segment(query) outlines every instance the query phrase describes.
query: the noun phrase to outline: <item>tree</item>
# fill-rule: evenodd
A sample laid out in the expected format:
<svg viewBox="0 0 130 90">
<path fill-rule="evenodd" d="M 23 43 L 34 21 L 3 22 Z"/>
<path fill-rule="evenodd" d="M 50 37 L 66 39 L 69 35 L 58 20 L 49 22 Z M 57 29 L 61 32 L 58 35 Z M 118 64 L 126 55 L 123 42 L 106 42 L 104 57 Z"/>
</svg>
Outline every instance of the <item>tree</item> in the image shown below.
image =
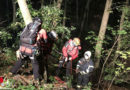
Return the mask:
<svg viewBox="0 0 130 90">
<path fill-rule="evenodd" d="M 109 12 L 111 7 L 112 1 L 113 0 L 107 0 L 106 3 L 104 12 L 101 24 L 99 33 L 98 38 L 96 45 L 95 52 L 95 68 L 98 68 L 99 66 L 101 55 L 102 46 L 105 34 L 106 30 L 109 17 L 110 12 Z"/>
<path fill-rule="evenodd" d="M 125 12 L 125 8 L 128 8 L 128 6 L 129 0 L 126 0 L 126 4 L 124 9 L 123 7 L 122 11 L 122 15 L 121 16 L 119 29 L 120 31 L 123 30 L 123 27 L 125 15 L 126 13 Z M 121 45 L 121 35 L 119 33 L 118 39 L 117 50 L 115 51 L 120 51 Z M 112 63 L 114 64 L 114 62 L 117 58 L 118 57 L 118 53 L 116 53 L 114 57 L 114 59 Z"/>
<path fill-rule="evenodd" d="M 32 23 L 32 19 L 29 11 L 26 3 L 26 0 L 17 0 L 20 8 L 20 10 L 22 14 L 24 21 L 26 25 L 30 23 L 31 21 Z"/>
<path fill-rule="evenodd" d="M 13 22 L 17 21 L 16 20 L 16 1 L 14 0 L 12 0 L 13 12 Z"/>
<path fill-rule="evenodd" d="M 41 0 L 41 9 L 43 7 L 44 1 L 45 0 Z"/>
<path fill-rule="evenodd" d="M 58 0 L 57 2 L 57 6 L 60 10 L 62 4 L 62 0 Z"/>
<path fill-rule="evenodd" d="M 85 9 L 82 22 L 81 23 L 80 31 L 79 36 L 81 36 L 81 32 L 82 33 L 85 22 L 85 19 L 87 23 L 88 21 L 88 17 L 89 11 L 89 7 L 91 0 L 87 0 L 86 3 Z"/>
<path fill-rule="evenodd" d="M 67 0 L 65 0 L 65 4 L 64 7 L 65 5 L 64 12 L 63 20 L 63 24 L 65 27 L 66 20 L 66 16 L 67 4 Z"/>
</svg>

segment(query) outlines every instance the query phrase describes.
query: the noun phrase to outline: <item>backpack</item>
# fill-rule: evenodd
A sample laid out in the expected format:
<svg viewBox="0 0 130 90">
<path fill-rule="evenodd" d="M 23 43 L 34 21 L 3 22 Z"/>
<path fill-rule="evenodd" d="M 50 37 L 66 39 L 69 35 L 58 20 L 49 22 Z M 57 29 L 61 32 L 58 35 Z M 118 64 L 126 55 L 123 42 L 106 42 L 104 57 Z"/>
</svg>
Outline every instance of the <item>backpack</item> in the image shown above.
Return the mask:
<svg viewBox="0 0 130 90">
<path fill-rule="evenodd" d="M 20 36 L 20 43 L 21 45 L 26 44 L 32 45 L 36 43 L 36 39 L 38 31 L 40 30 L 41 24 L 40 22 L 36 21 L 35 21 L 31 23 L 26 26 L 23 30 L 23 31 Z"/>
</svg>

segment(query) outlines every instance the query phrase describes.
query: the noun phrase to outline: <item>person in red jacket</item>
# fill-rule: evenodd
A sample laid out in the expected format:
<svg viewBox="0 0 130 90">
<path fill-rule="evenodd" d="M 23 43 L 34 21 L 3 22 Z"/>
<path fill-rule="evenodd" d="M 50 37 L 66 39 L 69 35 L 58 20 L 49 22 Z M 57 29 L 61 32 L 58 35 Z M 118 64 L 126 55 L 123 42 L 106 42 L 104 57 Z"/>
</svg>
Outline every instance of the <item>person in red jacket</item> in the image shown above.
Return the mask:
<svg viewBox="0 0 130 90">
<path fill-rule="evenodd" d="M 64 63 L 66 63 L 66 76 L 69 77 L 71 72 L 71 68 L 73 68 L 71 66 L 72 62 L 70 61 L 72 61 L 78 57 L 79 51 L 81 48 L 80 43 L 80 39 L 76 37 L 74 38 L 72 39 L 74 40 L 71 39 L 65 43 L 65 44 L 62 49 L 62 51 L 63 55 L 62 60 L 59 61 L 59 67 L 57 71 L 56 70 L 57 77 L 60 73 L 60 69 L 64 66 Z"/>
</svg>

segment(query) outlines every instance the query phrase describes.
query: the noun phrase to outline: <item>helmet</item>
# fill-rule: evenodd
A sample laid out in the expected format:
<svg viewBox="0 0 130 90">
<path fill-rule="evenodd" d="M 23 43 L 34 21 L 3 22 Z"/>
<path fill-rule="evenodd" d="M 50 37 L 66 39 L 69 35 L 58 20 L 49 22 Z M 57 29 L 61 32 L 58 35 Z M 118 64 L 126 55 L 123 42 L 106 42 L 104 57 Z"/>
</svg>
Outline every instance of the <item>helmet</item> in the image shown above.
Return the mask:
<svg viewBox="0 0 130 90">
<path fill-rule="evenodd" d="M 84 58 L 87 59 L 89 59 L 91 56 L 91 52 L 90 51 L 86 51 L 84 54 Z"/>
<path fill-rule="evenodd" d="M 80 45 L 80 39 L 76 37 L 76 38 L 73 39 L 74 42 L 76 46 Z"/>
<path fill-rule="evenodd" d="M 42 20 L 38 17 L 35 17 L 33 20 L 34 23 L 36 21 L 42 24 Z"/>
<path fill-rule="evenodd" d="M 48 37 L 54 40 L 57 40 L 58 38 L 58 37 L 57 33 L 53 30 L 52 31 L 48 33 Z"/>
</svg>

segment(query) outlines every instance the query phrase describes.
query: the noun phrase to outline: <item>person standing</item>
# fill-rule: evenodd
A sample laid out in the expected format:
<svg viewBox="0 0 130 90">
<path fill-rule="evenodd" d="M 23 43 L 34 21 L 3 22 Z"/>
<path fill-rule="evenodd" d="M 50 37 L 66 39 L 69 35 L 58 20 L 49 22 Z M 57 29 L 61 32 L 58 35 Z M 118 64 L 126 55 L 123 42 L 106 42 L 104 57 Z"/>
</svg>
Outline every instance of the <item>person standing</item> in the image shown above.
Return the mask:
<svg viewBox="0 0 130 90">
<path fill-rule="evenodd" d="M 69 78 L 71 74 L 72 65 L 72 61 L 76 59 L 78 57 L 79 51 L 80 49 L 81 51 L 80 40 L 80 39 L 76 37 L 75 38 L 68 40 L 65 44 L 62 49 L 62 54 L 63 54 L 62 58 L 59 62 L 59 66 L 56 72 L 57 74 L 57 76 L 59 76 L 61 68 L 63 67 L 66 62 L 66 78 Z"/>
<path fill-rule="evenodd" d="M 40 74 L 42 78 L 44 78 L 44 81 L 48 82 L 48 57 L 51 53 L 53 46 L 53 45 L 58 39 L 58 34 L 53 30 L 48 32 L 47 33 L 47 43 L 45 43 L 43 39 L 42 41 L 41 39 L 39 47 L 40 49 L 39 61 L 40 67 Z M 44 77 L 43 76 L 44 74 Z"/>
<path fill-rule="evenodd" d="M 79 60 L 76 67 L 76 73 L 78 74 L 78 78 L 77 81 L 78 79 L 77 84 L 77 88 L 79 88 L 83 87 L 88 84 L 90 76 L 91 76 L 91 72 L 93 71 L 94 67 L 93 60 L 92 62 L 91 56 L 91 52 L 90 51 L 86 51 L 84 54 L 84 57 Z"/>
</svg>

